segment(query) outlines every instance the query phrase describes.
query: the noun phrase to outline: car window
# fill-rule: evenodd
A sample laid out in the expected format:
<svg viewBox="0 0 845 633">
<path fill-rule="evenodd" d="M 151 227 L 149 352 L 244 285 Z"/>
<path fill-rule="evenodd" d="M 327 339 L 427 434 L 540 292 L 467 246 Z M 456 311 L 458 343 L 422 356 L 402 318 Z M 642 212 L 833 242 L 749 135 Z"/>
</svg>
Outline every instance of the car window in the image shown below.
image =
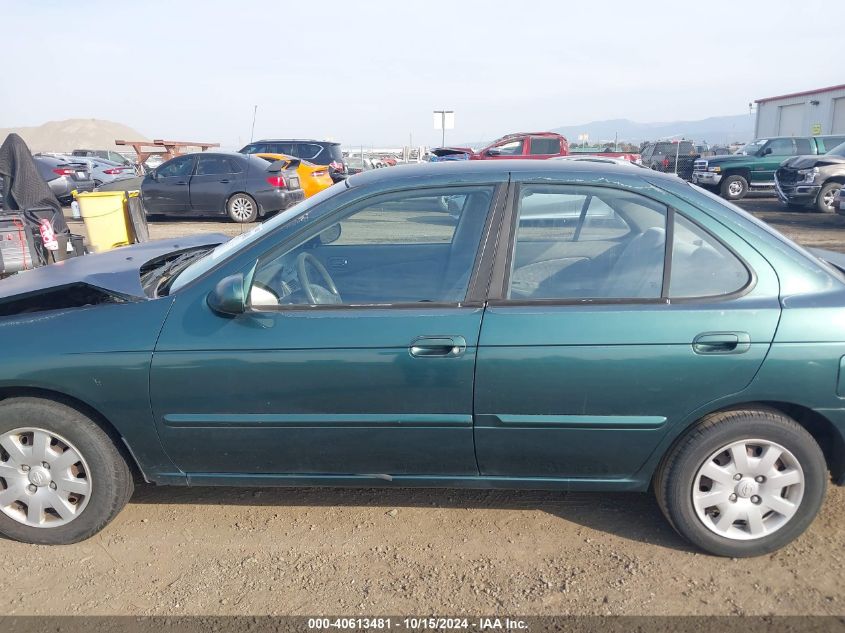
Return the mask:
<svg viewBox="0 0 845 633">
<path fill-rule="evenodd" d="M 508 142 L 494 146 L 500 155 L 521 155 L 523 151 L 524 139 L 517 140 Z"/>
<path fill-rule="evenodd" d="M 362 305 L 412 303 L 458 303 L 465 297 L 482 232 L 493 198 L 493 186 L 472 186 L 398 192 L 374 197 L 347 207 L 337 222 L 319 231 L 312 231 L 295 247 L 270 252 L 259 260 L 250 291 L 250 303 L 255 310 L 300 304 L 324 303 L 346 305 Z M 331 300 L 330 284 L 336 285 L 338 297 Z M 330 240 L 325 237 L 334 233 Z"/>
<path fill-rule="evenodd" d="M 531 155 L 537 155 L 560 154 L 560 141 L 558 138 L 540 137 L 531 137 L 529 149 Z"/>
<path fill-rule="evenodd" d="M 835 148 L 844 143 L 845 143 L 845 136 L 839 136 L 837 137 L 829 137 L 821 139 L 818 139 L 821 143 L 820 153 L 830 152 Z"/>
<path fill-rule="evenodd" d="M 300 158 L 307 160 L 312 160 L 318 156 L 322 150 L 321 146 L 315 144 L 303 143 L 296 146 L 297 156 Z"/>
<path fill-rule="evenodd" d="M 669 293 L 670 298 L 706 297 L 731 294 L 743 288 L 750 280 L 749 273 L 744 264 L 726 247 L 703 229 L 676 212 L 674 218 Z"/>
<path fill-rule="evenodd" d="M 193 162 L 193 156 L 184 156 L 175 158 L 159 167 L 156 171 L 160 177 L 186 176 L 190 175 Z"/>
<path fill-rule="evenodd" d="M 795 150 L 797 154 L 801 155 L 805 155 L 812 154 L 813 152 L 811 145 L 810 139 L 806 138 L 795 138 Z"/>
<path fill-rule="evenodd" d="M 511 263 L 508 298 L 516 300 L 553 299 L 660 298 L 662 290 L 667 212 L 665 207 L 639 195 L 611 188 L 533 185 L 522 188 L 519 198 L 517 228 Z"/>
<path fill-rule="evenodd" d="M 781 139 L 772 139 L 766 147 L 766 151 L 770 150 L 769 154 L 773 156 L 779 156 L 792 155 L 794 151 L 793 143 L 792 139 L 786 138 Z"/>
<path fill-rule="evenodd" d="M 221 156 L 204 156 L 202 155 L 198 157 L 196 171 L 196 175 L 211 175 L 232 173 L 229 160 L 225 157 Z"/>
</svg>

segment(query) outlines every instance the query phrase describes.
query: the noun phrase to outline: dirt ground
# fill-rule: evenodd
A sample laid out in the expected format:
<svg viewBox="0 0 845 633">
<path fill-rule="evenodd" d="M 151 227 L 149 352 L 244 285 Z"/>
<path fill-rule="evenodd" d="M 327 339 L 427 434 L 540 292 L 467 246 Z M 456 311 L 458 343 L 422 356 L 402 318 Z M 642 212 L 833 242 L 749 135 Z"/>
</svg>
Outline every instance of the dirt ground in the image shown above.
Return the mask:
<svg viewBox="0 0 845 633">
<path fill-rule="evenodd" d="M 583 614 L 795 614 L 845 614 L 845 549 L 845 489 L 831 487 L 820 516 L 802 538 L 775 554 L 750 560 L 721 559 L 696 552 L 668 527 L 651 495 L 481 491 L 158 488 L 144 485 L 117 519 L 96 538 L 70 547 L 43 547 L 0 541 L 4 572 L 0 577 L 0 611 L 4 614 L 236 614 L 435 615 L 496 613 L 500 615 Z M 783 212 L 774 200 L 759 198 L 743 205 L 801 243 L 845 251 L 845 217 Z M 151 225 L 153 237 L 172 236 L 199 229 L 238 233 L 242 228 L 228 223 L 159 222 Z"/>
</svg>

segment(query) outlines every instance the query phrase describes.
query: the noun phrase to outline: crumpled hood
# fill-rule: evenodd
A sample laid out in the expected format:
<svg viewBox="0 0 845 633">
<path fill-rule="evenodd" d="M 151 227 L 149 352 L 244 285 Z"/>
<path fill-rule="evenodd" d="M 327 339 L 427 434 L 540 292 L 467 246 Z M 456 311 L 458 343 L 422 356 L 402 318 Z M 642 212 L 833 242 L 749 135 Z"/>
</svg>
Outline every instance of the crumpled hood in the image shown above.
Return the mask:
<svg viewBox="0 0 845 633">
<path fill-rule="evenodd" d="M 806 169 L 816 167 L 821 167 L 826 165 L 845 164 L 845 157 L 823 154 L 825 155 L 804 155 L 792 157 L 783 162 L 782 167 L 788 167 L 794 169 Z"/>
<path fill-rule="evenodd" d="M 185 237 L 151 241 L 119 248 L 102 253 L 77 257 L 38 268 L 18 273 L 0 281 L 0 302 L 7 298 L 39 292 L 48 289 L 82 283 L 127 297 L 147 298 L 140 282 L 140 270 L 147 262 L 170 253 L 205 246 L 213 247 L 228 240 L 228 236 L 216 232 Z"/>
</svg>

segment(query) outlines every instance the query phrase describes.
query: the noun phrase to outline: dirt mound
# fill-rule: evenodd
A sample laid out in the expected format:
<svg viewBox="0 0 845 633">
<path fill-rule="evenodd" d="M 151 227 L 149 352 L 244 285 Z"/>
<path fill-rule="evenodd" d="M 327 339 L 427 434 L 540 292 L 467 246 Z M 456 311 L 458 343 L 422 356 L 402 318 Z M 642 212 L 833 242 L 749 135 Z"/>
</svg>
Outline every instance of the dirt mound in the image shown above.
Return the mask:
<svg viewBox="0 0 845 633">
<path fill-rule="evenodd" d="M 35 127 L 0 128 L 0 143 L 10 133 L 18 133 L 25 141 L 32 152 L 69 152 L 75 149 L 112 149 L 124 152 L 132 148 L 114 146 L 114 141 L 118 139 L 129 140 L 149 140 L 146 136 L 125 125 L 116 122 L 94 119 L 69 119 L 61 121 L 51 121 Z"/>
</svg>

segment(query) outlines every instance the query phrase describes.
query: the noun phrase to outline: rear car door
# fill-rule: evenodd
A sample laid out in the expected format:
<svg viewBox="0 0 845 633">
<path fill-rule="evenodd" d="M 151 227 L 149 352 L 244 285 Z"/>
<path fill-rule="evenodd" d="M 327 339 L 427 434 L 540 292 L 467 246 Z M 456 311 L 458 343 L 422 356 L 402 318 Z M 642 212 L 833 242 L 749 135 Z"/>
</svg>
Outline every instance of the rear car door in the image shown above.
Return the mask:
<svg viewBox="0 0 845 633">
<path fill-rule="evenodd" d="M 539 183 L 525 180 L 516 184 L 512 221 L 505 221 L 500 243 L 510 245 L 499 252 L 479 343 L 475 398 L 476 449 L 481 475 L 629 481 L 673 425 L 682 425 L 693 412 L 714 399 L 742 390 L 752 379 L 769 349 L 780 313 L 777 278 L 768 263 L 736 235 L 731 234 L 704 213 L 657 189 Z M 538 215 L 534 196 L 542 197 L 545 215 Z M 557 198 L 560 217 L 549 215 Z"/>
<path fill-rule="evenodd" d="M 225 212 L 225 206 L 229 196 L 243 184 L 243 174 L 236 172 L 231 159 L 225 156 L 200 154 L 197 158 L 196 166 L 189 186 L 191 211 L 198 215 L 220 214 Z"/>
<path fill-rule="evenodd" d="M 155 177 L 147 176 L 143 182 L 141 191 L 145 208 L 148 213 L 184 213 L 189 209 L 190 203 L 189 183 L 195 160 L 195 155 L 187 155 L 175 158 L 161 165 L 154 170 Z"/>
</svg>

